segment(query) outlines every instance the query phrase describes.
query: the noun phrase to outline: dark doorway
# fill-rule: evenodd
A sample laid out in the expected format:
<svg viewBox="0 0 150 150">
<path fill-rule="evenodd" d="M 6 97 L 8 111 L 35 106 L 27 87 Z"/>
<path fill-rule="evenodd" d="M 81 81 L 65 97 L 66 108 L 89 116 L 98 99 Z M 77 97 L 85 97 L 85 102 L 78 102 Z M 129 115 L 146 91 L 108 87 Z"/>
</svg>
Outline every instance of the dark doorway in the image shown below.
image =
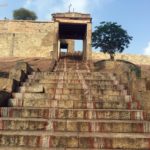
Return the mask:
<svg viewBox="0 0 150 150">
<path fill-rule="evenodd" d="M 87 25 L 85 24 L 74 24 L 60 23 L 59 26 L 59 38 L 62 39 L 76 39 L 80 40 L 85 39 L 86 29 L 87 31 Z"/>
</svg>

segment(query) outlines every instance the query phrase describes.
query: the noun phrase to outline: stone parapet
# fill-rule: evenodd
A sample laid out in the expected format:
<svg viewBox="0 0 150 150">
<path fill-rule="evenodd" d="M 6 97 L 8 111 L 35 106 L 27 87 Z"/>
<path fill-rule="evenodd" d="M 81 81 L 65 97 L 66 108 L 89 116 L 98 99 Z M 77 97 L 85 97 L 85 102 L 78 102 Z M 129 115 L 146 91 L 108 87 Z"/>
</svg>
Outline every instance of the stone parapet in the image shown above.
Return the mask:
<svg viewBox="0 0 150 150">
<path fill-rule="evenodd" d="M 150 65 L 150 56 L 142 55 L 128 54 L 116 54 L 115 57 L 115 59 L 119 59 L 131 62 L 135 64 L 142 65 Z M 92 52 L 92 57 L 93 61 L 99 60 L 108 59 L 110 58 L 108 54 L 106 54 L 99 52 Z"/>
</svg>

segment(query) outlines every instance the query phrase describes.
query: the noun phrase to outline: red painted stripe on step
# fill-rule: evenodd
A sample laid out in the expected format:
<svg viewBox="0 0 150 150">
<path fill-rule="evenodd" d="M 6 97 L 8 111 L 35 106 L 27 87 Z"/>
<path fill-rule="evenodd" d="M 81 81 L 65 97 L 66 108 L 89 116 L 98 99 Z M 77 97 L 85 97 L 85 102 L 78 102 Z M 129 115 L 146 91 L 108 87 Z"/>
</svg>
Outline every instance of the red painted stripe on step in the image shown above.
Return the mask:
<svg viewBox="0 0 150 150">
<path fill-rule="evenodd" d="M 96 104 L 97 103 L 93 102 L 93 108 L 96 109 Z"/>
<path fill-rule="evenodd" d="M 40 147 L 42 145 L 41 141 L 41 137 L 39 136 L 36 140 L 36 146 Z"/>
<path fill-rule="evenodd" d="M 9 113 L 9 117 L 13 117 L 13 109 L 12 108 L 8 108 L 9 110 L 8 109 Z"/>
<path fill-rule="evenodd" d="M 104 139 L 104 144 L 105 146 L 103 147 L 109 149 L 112 148 L 113 144 L 112 145 L 112 140 L 108 139 Z"/>
<path fill-rule="evenodd" d="M 46 119 L 49 117 L 48 113 L 49 115 L 48 110 L 43 110 L 43 118 L 47 118 Z"/>
<path fill-rule="evenodd" d="M 4 128 L 4 123 L 0 118 L 0 130 L 3 130 Z"/>
<path fill-rule="evenodd" d="M 147 113 L 143 111 L 143 118 L 144 120 L 148 120 L 148 118 Z"/>
<path fill-rule="evenodd" d="M 135 97 L 133 95 L 131 99 L 132 101 L 133 103 L 135 101 Z"/>
<path fill-rule="evenodd" d="M 89 140 L 90 148 L 94 148 L 94 138 L 89 138 Z"/>
<path fill-rule="evenodd" d="M 131 102 L 128 102 L 127 104 L 127 108 L 130 109 L 131 109 Z"/>
<path fill-rule="evenodd" d="M 141 109 L 141 106 L 140 101 L 137 101 L 137 109 Z"/>
<path fill-rule="evenodd" d="M 137 132 L 144 133 L 144 124 L 143 123 L 139 123 L 137 126 Z"/>
<path fill-rule="evenodd" d="M 147 141 L 149 144 L 149 148 L 148 149 L 150 150 L 150 139 L 147 140 Z"/>
<path fill-rule="evenodd" d="M 55 133 L 56 127 L 57 122 L 52 122 L 52 125 L 53 129 L 52 129 Z"/>
<path fill-rule="evenodd" d="M 52 145 L 52 141 L 51 138 L 53 137 L 49 137 L 49 147 L 50 149 Z"/>
<path fill-rule="evenodd" d="M 59 117 L 59 110 L 57 110 L 59 109 L 55 110 L 55 116 L 57 120 Z"/>
<path fill-rule="evenodd" d="M 135 112 L 130 112 L 130 119 L 133 120 L 135 119 Z"/>
<path fill-rule="evenodd" d="M 82 112 L 84 113 L 83 117 L 85 118 L 83 119 L 87 119 L 88 114 L 87 111 Z"/>
<path fill-rule="evenodd" d="M 88 123 L 88 128 L 89 132 L 92 132 L 92 127 L 91 123 Z"/>
</svg>

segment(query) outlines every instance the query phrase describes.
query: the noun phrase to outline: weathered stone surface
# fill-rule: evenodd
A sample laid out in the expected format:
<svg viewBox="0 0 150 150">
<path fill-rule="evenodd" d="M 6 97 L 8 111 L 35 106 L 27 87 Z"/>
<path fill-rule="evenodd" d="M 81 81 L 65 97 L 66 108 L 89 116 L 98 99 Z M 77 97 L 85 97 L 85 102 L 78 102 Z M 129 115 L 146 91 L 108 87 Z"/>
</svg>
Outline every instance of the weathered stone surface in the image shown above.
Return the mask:
<svg viewBox="0 0 150 150">
<path fill-rule="evenodd" d="M 27 77 L 24 71 L 22 70 L 13 68 L 13 70 L 12 68 L 9 74 L 9 79 L 13 79 L 19 82 L 21 81 L 25 81 L 26 77 Z"/>
<path fill-rule="evenodd" d="M 30 86 L 32 85 L 23 87 L 20 88 L 20 92 L 34 93 L 43 93 L 44 91 L 44 89 L 42 85 L 35 84 L 35 85 Z"/>
<path fill-rule="evenodd" d="M 140 79 L 131 81 L 132 83 L 132 90 L 133 94 L 135 92 L 146 92 L 147 90 L 146 86 L 146 82 L 145 79 Z M 138 87 L 138 88 L 137 89 L 137 87 Z"/>
<path fill-rule="evenodd" d="M 146 79 L 138 79 L 133 75 L 131 79 L 127 79 L 128 75 L 122 78 L 118 75 L 116 76 L 107 72 L 89 72 L 85 63 L 80 64 L 78 61 L 69 61 L 60 59 L 56 66 L 57 70 L 56 72 L 34 72 L 24 84 L 22 85 L 17 93 L 13 93 L 13 98 L 9 99 L 9 106 L 15 106 L 6 108 L 1 106 L 0 111 L 0 127 L 1 131 L 0 136 L 0 145 L 5 147 L 5 146 L 26 148 L 26 147 L 35 149 L 40 148 L 67 150 L 78 149 L 86 149 L 90 150 L 103 149 L 149 149 L 150 134 L 150 115 L 149 111 L 142 110 L 143 102 L 147 102 L 147 108 L 149 104 L 149 98 L 150 96 L 146 88 Z M 133 97 L 128 91 L 129 86 L 124 86 L 124 84 L 130 84 L 131 87 L 136 97 Z M 84 72 L 80 72 L 78 66 L 80 65 Z M 140 87 L 137 90 L 136 86 Z"/>
<path fill-rule="evenodd" d="M 149 110 L 150 106 L 150 92 L 148 91 L 144 91 L 146 92 L 136 92 L 134 93 L 134 97 L 133 98 L 140 101 L 142 104 L 144 109 Z"/>
<path fill-rule="evenodd" d="M 135 64 L 142 65 L 149 65 L 150 63 L 150 58 L 149 56 L 141 55 L 137 55 L 133 54 L 135 55 L 127 54 L 115 54 L 115 59 L 123 60 L 131 62 Z M 108 59 L 111 57 L 107 54 L 106 54 L 99 52 L 92 52 L 92 56 L 93 60 L 103 60 Z"/>
<path fill-rule="evenodd" d="M 28 63 L 20 61 L 21 62 L 17 62 L 15 66 L 15 69 L 18 70 L 23 70 L 25 74 L 30 74 L 32 72 L 32 68 L 30 67 Z"/>
<path fill-rule="evenodd" d="M 5 56 L 26 57 L 45 57 L 50 56 L 50 51 L 54 50 L 53 49 L 53 37 L 54 27 L 53 22 L 43 22 L 25 21 L 0 21 L 0 44 L 1 56 Z"/>
<path fill-rule="evenodd" d="M 2 78 L 0 78 L 0 90 L 2 91 L 6 91 L 10 93 L 15 90 L 18 85 L 16 81 L 12 79 Z"/>
</svg>

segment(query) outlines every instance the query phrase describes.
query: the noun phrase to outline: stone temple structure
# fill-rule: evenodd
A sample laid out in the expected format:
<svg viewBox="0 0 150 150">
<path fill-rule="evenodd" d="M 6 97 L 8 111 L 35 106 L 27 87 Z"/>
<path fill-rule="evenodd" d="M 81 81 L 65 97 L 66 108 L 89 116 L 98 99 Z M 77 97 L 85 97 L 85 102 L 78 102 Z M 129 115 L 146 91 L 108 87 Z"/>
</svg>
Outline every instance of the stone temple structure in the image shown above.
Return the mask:
<svg viewBox="0 0 150 150">
<path fill-rule="evenodd" d="M 89 14 L 71 13 L 57 13 L 52 15 L 54 20 L 50 22 L 16 21 L 0 21 L 0 113 L 0 150 L 150 150 L 150 66 L 143 65 L 139 66 L 127 61 L 115 61 L 101 60 L 105 58 L 102 55 L 100 61 L 91 61 L 93 55 L 91 51 L 91 18 Z M 83 50 L 81 54 L 74 52 L 74 39 L 79 39 L 83 40 Z M 1 64 L 4 64 L 3 69 L 6 69 L 13 61 L 17 57 L 18 62 L 9 71 L 8 76 L 2 77 L 4 72 L 1 69 Z M 62 56 L 60 52 L 62 48 L 67 48 L 67 54 Z M 42 62 L 43 57 L 49 57 L 48 61 L 43 63 L 41 67 L 39 67 Z M 42 70 L 45 66 L 48 66 L 46 70 Z M 37 61 L 38 67 L 36 67 L 35 61 Z M 25 62 L 25 56 L 28 63 Z"/>
<path fill-rule="evenodd" d="M 68 52 L 72 52 L 73 50 L 74 45 L 73 40 L 77 39 L 79 40 L 83 40 L 83 57 L 85 60 L 89 60 L 91 56 L 91 33 L 92 29 L 91 24 L 91 18 L 89 14 L 73 13 L 69 12 L 71 13 L 60 13 L 52 14 L 53 20 L 52 22 L 45 22 L 23 21 L 0 21 L 0 46 L 1 56 L 5 56 L 24 57 L 49 57 L 53 58 L 57 60 L 59 57 L 60 53 L 60 49 L 64 47 L 68 48 Z M 68 41 L 64 43 L 63 42 L 64 40 Z"/>
</svg>

